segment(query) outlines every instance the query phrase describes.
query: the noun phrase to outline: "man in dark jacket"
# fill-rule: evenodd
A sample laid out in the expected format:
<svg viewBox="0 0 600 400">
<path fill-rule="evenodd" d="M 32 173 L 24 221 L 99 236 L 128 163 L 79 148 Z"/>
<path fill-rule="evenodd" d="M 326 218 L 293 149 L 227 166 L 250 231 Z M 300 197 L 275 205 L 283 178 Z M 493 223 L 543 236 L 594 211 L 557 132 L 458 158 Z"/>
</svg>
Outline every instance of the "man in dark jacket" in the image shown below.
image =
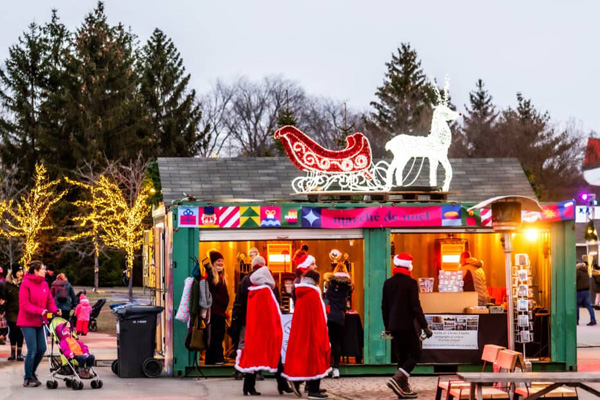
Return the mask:
<svg viewBox="0 0 600 400">
<path fill-rule="evenodd" d="M 394 265 L 393 276 L 385 281 L 383 289 L 382 308 L 383 322 L 387 333 L 391 333 L 397 353 L 398 363 L 398 369 L 387 385 L 399 398 L 417 398 L 417 393 L 413 392 L 409 384 L 408 378 L 419 360 L 421 355 L 420 330 L 422 329 L 428 338 L 432 336 L 420 304 L 418 284 L 411 276 L 413 257 L 405 252 L 395 256 L 393 260 Z"/>
<path fill-rule="evenodd" d="M 579 307 L 584 306 L 588 311 L 590 315 L 590 322 L 586 325 L 592 326 L 597 324 L 594 311 L 590 303 L 590 278 L 586 264 L 582 263 L 578 263 L 576 266 L 577 270 L 576 277 L 577 299 L 577 322 L 579 325 Z"/>
</svg>

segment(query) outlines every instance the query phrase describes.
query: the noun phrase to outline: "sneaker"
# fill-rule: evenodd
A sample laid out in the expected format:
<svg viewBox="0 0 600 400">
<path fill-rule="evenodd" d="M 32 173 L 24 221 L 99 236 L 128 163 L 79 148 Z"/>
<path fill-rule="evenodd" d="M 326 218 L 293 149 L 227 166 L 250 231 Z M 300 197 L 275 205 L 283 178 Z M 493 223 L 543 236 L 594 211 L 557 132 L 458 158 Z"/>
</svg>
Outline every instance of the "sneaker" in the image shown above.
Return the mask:
<svg viewBox="0 0 600 400">
<path fill-rule="evenodd" d="M 332 371 L 332 378 L 334 379 L 338 379 L 340 377 L 340 373 L 338 368 L 333 368 Z"/>
<path fill-rule="evenodd" d="M 30 378 L 31 379 L 25 379 L 23 383 L 23 386 L 26 387 L 36 387 L 41 385 L 41 383 L 40 382 Z"/>
<path fill-rule="evenodd" d="M 592 321 L 587 324 L 585 325 L 589 326 L 593 326 L 597 325 L 597 322 L 596 321 Z"/>
<path fill-rule="evenodd" d="M 323 399 L 328 398 L 328 395 L 324 393 L 319 392 L 317 393 L 309 392 L 308 397 L 308 399 Z"/>
<path fill-rule="evenodd" d="M 397 370 L 393 377 L 388 381 L 387 386 L 400 398 L 414 399 L 418 397 L 416 393 L 412 392 L 408 383 L 408 377 L 403 373 L 399 370 Z"/>
</svg>

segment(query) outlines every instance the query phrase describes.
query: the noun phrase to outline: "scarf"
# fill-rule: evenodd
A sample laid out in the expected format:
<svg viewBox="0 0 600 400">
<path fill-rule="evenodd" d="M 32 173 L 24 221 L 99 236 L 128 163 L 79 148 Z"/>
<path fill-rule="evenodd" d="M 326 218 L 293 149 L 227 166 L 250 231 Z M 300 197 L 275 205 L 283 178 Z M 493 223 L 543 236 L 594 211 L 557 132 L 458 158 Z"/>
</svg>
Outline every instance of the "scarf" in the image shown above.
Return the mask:
<svg viewBox="0 0 600 400">
<path fill-rule="evenodd" d="M 397 267 L 393 268 L 392 274 L 395 275 L 399 273 L 407 276 L 412 277 L 412 271 L 407 269 L 403 267 Z"/>
</svg>

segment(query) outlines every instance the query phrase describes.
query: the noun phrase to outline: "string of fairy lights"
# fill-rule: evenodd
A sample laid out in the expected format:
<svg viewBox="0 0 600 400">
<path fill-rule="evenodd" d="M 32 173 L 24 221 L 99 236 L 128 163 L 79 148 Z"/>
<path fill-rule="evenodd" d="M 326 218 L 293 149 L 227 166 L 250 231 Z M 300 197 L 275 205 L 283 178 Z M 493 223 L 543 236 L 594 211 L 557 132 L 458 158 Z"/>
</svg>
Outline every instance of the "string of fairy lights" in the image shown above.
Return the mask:
<svg viewBox="0 0 600 400">
<path fill-rule="evenodd" d="M 126 252 L 128 273 L 130 274 L 133 267 L 134 252 L 143 245 L 143 219 L 151 212 L 147 200 L 150 192 L 149 188 L 143 188 L 130 205 L 124 193 L 118 185 L 105 176 L 101 176 L 91 184 L 65 178 L 65 182 L 88 191 L 90 195 L 87 199 L 77 200 L 72 203 L 81 213 L 72 219 L 81 231 L 72 235 L 59 237 L 58 241 L 75 241 L 91 238 L 96 256 L 99 256 L 100 249 L 103 244 Z M 49 180 L 45 166 L 36 164 L 35 185 L 17 201 L 9 200 L 0 201 L 0 216 L 2 216 L 3 227 L 0 231 L 0 236 L 18 238 L 22 241 L 23 253 L 19 263 L 24 266 L 32 260 L 40 246 L 41 232 L 55 228 L 47 219 L 50 209 L 67 194 L 68 190 L 57 191 L 61 180 Z"/>
</svg>

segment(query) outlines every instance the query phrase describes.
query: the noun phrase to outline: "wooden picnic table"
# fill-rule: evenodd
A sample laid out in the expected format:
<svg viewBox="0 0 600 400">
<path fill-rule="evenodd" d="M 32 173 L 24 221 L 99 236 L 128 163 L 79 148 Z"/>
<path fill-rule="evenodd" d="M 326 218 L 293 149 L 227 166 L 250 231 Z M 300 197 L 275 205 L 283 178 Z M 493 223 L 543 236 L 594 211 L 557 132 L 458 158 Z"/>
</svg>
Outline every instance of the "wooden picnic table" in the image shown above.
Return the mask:
<svg viewBox="0 0 600 400">
<path fill-rule="evenodd" d="M 591 393 L 597 397 L 600 397 L 600 391 L 590 387 L 584 383 L 600 382 L 600 372 L 513 372 L 487 373 L 459 373 L 458 377 L 464 381 L 470 383 L 470 400 L 475 400 L 476 395 L 478 400 L 482 400 L 482 384 L 495 382 L 504 383 L 511 385 L 519 383 L 546 382 L 552 383 L 545 388 L 532 394 L 523 400 L 535 400 L 557 388 L 563 386 L 578 387 Z"/>
</svg>

